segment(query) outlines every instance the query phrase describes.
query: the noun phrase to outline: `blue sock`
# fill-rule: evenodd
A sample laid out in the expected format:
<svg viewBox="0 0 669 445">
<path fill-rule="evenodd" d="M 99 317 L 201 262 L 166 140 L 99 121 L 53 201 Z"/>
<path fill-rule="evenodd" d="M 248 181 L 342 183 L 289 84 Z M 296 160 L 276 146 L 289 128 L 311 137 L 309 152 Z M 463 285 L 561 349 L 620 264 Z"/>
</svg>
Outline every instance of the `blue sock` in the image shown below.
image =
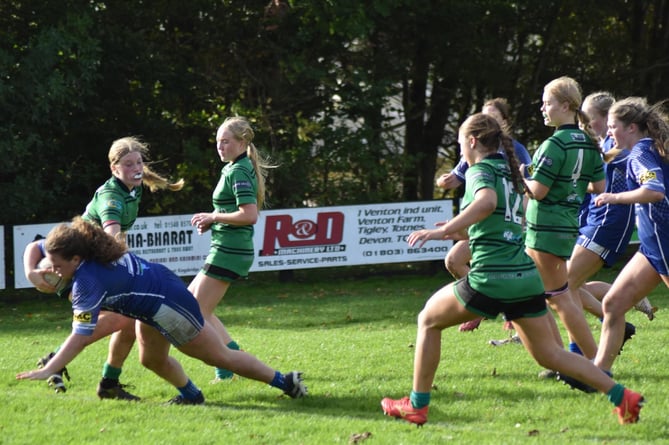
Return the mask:
<svg viewBox="0 0 669 445">
<path fill-rule="evenodd" d="M 616 406 L 618 406 L 622 402 L 625 388 L 620 384 L 616 383 L 613 387 L 607 394 L 608 400 Z"/>
<path fill-rule="evenodd" d="M 275 371 L 274 379 L 270 382 L 270 386 L 283 390 L 286 390 L 285 379 L 284 375 L 278 371 Z"/>
<path fill-rule="evenodd" d="M 234 374 L 232 371 L 222 368 L 215 368 L 215 374 L 217 379 L 228 379 L 232 378 Z M 227 344 L 227 347 L 234 350 L 240 350 L 240 346 L 233 340 Z"/>
<path fill-rule="evenodd" d="M 180 393 L 184 399 L 191 400 L 195 400 L 201 392 L 199 388 L 189 379 L 187 384 L 183 387 L 179 387 L 177 388 Z"/>
<path fill-rule="evenodd" d="M 413 407 L 419 409 L 429 405 L 430 401 L 431 393 L 429 392 L 416 392 L 412 390 L 410 396 L 411 403 Z"/>
<path fill-rule="evenodd" d="M 569 345 L 569 351 L 576 354 L 583 355 L 583 354 L 578 345 L 574 342 L 570 342 Z"/>
</svg>

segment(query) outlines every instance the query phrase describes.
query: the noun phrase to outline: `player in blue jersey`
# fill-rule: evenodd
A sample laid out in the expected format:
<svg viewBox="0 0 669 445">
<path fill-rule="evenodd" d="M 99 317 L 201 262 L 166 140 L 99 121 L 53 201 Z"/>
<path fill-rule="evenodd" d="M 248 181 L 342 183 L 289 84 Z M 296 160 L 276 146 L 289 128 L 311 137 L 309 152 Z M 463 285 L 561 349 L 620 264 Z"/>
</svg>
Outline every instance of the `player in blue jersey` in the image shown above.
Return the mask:
<svg viewBox="0 0 669 445">
<path fill-rule="evenodd" d="M 585 283 L 587 279 L 604 267 L 611 267 L 625 251 L 629 243 L 635 224 L 634 206 L 632 204 L 596 206 L 590 198 L 596 196 L 587 194 L 587 210 L 579 216 L 585 216 L 584 221 L 580 221 L 579 236 L 569 261 L 569 285 L 575 293 L 580 287 L 579 294 L 585 309 L 599 318 L 603 317 L 600 301 L 610 286 L 606 283 L 600 282 Z M 626 173 L 629 150 L 616 148 L 612 137 L 608 135 L 607 120 L 609 110 L 615 101 L 613 94 L 606 92 L 597 92 L 589 95 L 584 99 L 582 109 L 590 120 L 590 126 L 599 139 L 605 162 L 606 184 L 605 193 L 619 193 L 627 190 Z M 654 316 L 652 304 L 645 298 L 634 307 L 644 313 L 652 320 Z M 635 332 L 634 326 L 627 323 L 625 339 L 629 339 Z M 569 347 L 574 348 L 573 342 Z"/>
<path fill-rule="evenodd" d="M 631 149 L 627 165 L 627 185 L 629 190 L 617 193 L 602 193 L 595 198 L 595 205 L 604 206 L 611 204 L 636 204 L 637 227 L 640 244 L 640 248 L 619 273 L 603 300 L 604 319 L 595 364 L 603 370 L 610 371 L 623 341 L 626 312 L 663 281 L 669 287 L 669 217 L 669 198 L 666 193 L 669 186 L 669 123 L 659 106 L 650 107 L 644 98 L 632 97 L 617 102 L 611 107 L 608 117 L 608 130 L 618 148 Z"/>
<path fill-rule="evenodd" d="M 591 361 L 563 349 L 552 339 L 550 318 L 547 311 L 543 282 L 535 264 L 525 252 L 523 237 L 523 182 L 509 137 L 500 127 L 495 119 L 479 113 L 469 117 L 461 126 L 458 139 L 463 155 L 471 167 L 467 171 L 466 189 L 458 215 L 434 229 L 412 232 L 408 238 L 409 245 L 423 245 L 427 240 L 468 239 L 472 253 L 471 269 L 466 277 L 443 287 L 430 297 L 418 318 L 412 391 L 409 396 L 398 399 L 384 398 L 381 402 L 383 413 L 419 425 L 426 424 L 435 374 L 442 358 L 442 330 L 481 316 L 493 319 L 501 313 L 513 322 L 525 348 L 537 362 L 544 366 L 578 374 L 608 396 L 609 400 L 615 405 L 620 423 L 633 423 L 637 421 L 643 397 L 617 383 L 605 374 L 598 371 Z M 506 157 L 497 152 L 501 144 L 504 148 Z"/>
<path fill-rule="evenodd" d="M 214 312 L 217 306 L 223 298 L 232 282 L 242 278 L 246 278 L 254 260 L 254 250 L 253 241 L 254 227 L 265 198 L 265 177 L 267 168 L 273 167 L 263 159 L 253 143 L 254 132 L 247 120 L 240 117 L 232 117 L 225 120 L 216 131 L 216 148 L 221 161 L 225 162 L 219 181 L 213 193 L 213 211 L 197 213 L 190 220 L 200 234 L 211 229 L 211 248 L 204 265 L 190 284 L 189 289 L 199 302 L 204 316 L 220 334 L 223 342 L 231 349 L 239 349 L 239 345 L 233 340 L 224 325 Z M 214 382 L 231 378 L 234 374 L 228 369 L 216 368 Z"/>
<path fill-rule="evenodd" d="M 584 221 L 579 222 L 579 234 L 568 263 L 568 281 L 572 294 L 579 297 L 584 309 L 601 319 L 602 315 L 600 301 L 591 293 L 598 288 L 586 286 L 586 280 L 597 272 L 604 266 L 611 267 L 627 247 L 634 227 L 634 207 L 630 205 L 609 205 L 597 207 L 591 197 L 597 196 L 587 194 L 584 203 L 588 203 Z M 590 128 L 597 137 L 603 154 L 606 179 L 605 192 L 618 192 L 627 190 L 626 179 L 626 166 L 629 150 L 614 147 L 613 139 L 608 136 L 606 122 L 609 108 L 616 101 L 609 92 L 597 92 L 589 95 L 583 101 L 582 110 L 588 116 Z M 578 345 L 570 338 L 569 350 L 580 353 Z M 635 331 L 634 326 L 628 323 L 627 338 L 631 338 Z"/>
<path fill-rule="evenodd" d="M 456 242 L 447 254 L 444 261 L 446 268 L 454 278 L 459 279 L 467 275 L 471 258 L 471 252 L 467 242 Z M 481 112 L 494 117 L 507 132 L 511 133 L 511 107 L 505 98 L 497 97 L 484 102 Z M 465 182 L 465 175 L 469 165 L 462 157 L 459 162 L 450 173 L 441 175 L 436 181 L 436 185 L 447 190 L 459 187 Z M 531 158 L 525 146 L 516 140 L 512 139 L 515 156 L 522 165 L 531 163 Z M 459 331 L 471 331 L 477 329 L 483 318 L 479 318 L 463 324 L 459 327 Z M 511 323 L 506 323 L 506 329 L 512 329 Z"/>
<path fill-rule="evenodd" d="M 114 140 L 108 152 L 111 177 L 97 189 L 92 199 L 87 205 L 83 218 L 99 225 L 109 234 L 124 239 L 127 231 L 131 229 L 137 218 L 144 185 L 152 192 L 163 190 L 177 191 L 182 189 L 184 181 L 180 180 L 173 183 L 153 170 L 147 161 L 149 150 L 149 146 L 138 138 L 130 136 Z M 124 361 L 128 356 L 135 342 L 134 322 L 117 314 L 104 313 L 99 324 L 100 328 L 96 333 L 96 339 L 111 334 L 107 359 L 102 370 L 102 377 L 96 390 L 98 397 L 127 400 L 138 400 L 139 398 L 127 392 L 119 381 Z M 65 386 L 59 374 L 54 374 L 49 382 L 58 392 L 65 391 Z M 43 367 L 56 352 L 51 352 L 37 362 Z M 69 289 L 65 289 L 63 293 L 69 293 Z"/>
<path fill-rule="evenodd" d="M 71 361 L 90 343 L 89 338 L 94 334 L 101 310 L 111 311 L 139 321 L 136 328 L 141 363 L 177 388 L 180 393 L 169 402 L 175 404 L 203 404 L 205 399 L 199 388 L 190 380 L 177 360 L 169 355 L 170 343 L 185 354 L 211 365 L 224 367 L 242 376 L 270 384 L 293 398 L 304 396 L 307 391 L 299 372 L 279 373 L 248 353 L 227 348 L 213 326 L 204 320 L 198 303 L 180 278 L 163 265 L 149 262 L 127 251 L 127 247 L 95 225 L 77 217 L 69 224 L 60 224 L 49 233 L 46 239 L 31 243 L 25 253 L 29 258 L 27 264 L 35 263 L 43 254 L 51 261 L 54 271 L 72 282 L 73 329 L 71 333 L 60 349 L 43 368 L 17 374 L 17 379 L 46 379 Z"/>
</svg>

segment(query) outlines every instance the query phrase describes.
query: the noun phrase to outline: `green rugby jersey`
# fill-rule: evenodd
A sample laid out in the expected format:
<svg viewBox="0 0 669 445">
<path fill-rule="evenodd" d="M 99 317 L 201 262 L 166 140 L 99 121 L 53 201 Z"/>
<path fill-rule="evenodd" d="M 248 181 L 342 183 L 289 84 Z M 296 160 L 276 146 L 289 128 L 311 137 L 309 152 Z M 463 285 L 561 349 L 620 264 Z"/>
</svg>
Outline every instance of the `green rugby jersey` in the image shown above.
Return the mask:
<svg viewBox="0 0 669 445">
<path fill-rule="evenodd" d="M 523 197 L 514 190 L 507 161 L 499 154 L 494 154 L 471 166 L 466 173 L 466 187 L 460 210 L 466 209 L 473 201 L 476 191 L 485 188 L 493 188 L 497 195 L 497 205 L 495 211 L 485 219 L 470 226 L 468 230 L 470 248 L 472 253 L 471 268 L 468 277 L 472 288 L 492 298 L 508 301 L 522 300 L 543 293 L 544 289 L 543 283 L 533 261 L 525 252 L 522 223 L 523 217 Z"/>
<path fill-rule="evenodd" d="M 545 242 L 557 243 L 563 245 L 569 256 L 578 232 L 578 213 L 589 183 L 605 179 L 605 175 L 602 158 L 597 144 L 575 124 L 560 126 L 553 135 L 543 142 L 534 155 L 530 169 L 531 179 L 537 181 L 550 188 L 543 200 L 530 199 L 527 208 L 527 239 L 529 247 L 550 251 L 549 246 L 532 245 L 536 240 L 536 232 L 545 232 L 552 235 L 550 239 L 543 237 Z"/>
<path fill-rule="evenodd" d="M 142 187 L 136 187 L 131 191 L 117 178 L 113 176 L 97 189 L 92 200 L 87 205 L 82 218 L 96 223 L 102 227 L 108 226 L 110 221 L 120 224 L 122 232 L 126 232 L 131 229 L 137 218 L 139 206 L 142 194 Z"/>
<path fill-rule="evenodd" d="M 233 162 L 226 164 L 222 169 L 219 181 L 213 193 L 213 205 L 216 212 L 223 213 L 230 213 L 238 210 L 239 206 L 246 204 L 257 204 L 257 181 L 255 171 L 245 152 Z M 246 255 L 253 252 L 253 236 L 254 230 L 253 225 L 240 226 L 221 223 L 216 223 L 211 226 L 212 234 L 212 246 L 224 251 Z"/>
</svg>

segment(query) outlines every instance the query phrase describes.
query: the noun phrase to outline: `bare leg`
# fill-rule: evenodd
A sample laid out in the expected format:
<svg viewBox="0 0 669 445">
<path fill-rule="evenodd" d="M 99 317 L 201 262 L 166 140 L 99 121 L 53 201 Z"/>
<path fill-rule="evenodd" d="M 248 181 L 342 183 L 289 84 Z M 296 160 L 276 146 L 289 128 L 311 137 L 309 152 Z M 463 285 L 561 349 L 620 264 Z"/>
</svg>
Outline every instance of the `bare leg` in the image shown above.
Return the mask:
<svg viewBox="0 0 669 445">
<path fill-rule="evenodd" d="M 136 330 L 139 349 L 139 356 L 141 364 L 179 389 L 188 383 L 188 377 L 179 362 L 169 355 L 170 344 L 158 330 L 142 322 L 138 322 Z"/>
<path fill-rule="evenodd" d="M 471 251 L 469 247 L 469 243 L 466 239 L 455 243 L 451 249 L 450 249 L 445 258 L 445 267 L 454 278 L 459 279 L 466 276 L 470 270 L 469 263 L 471 259 Z"/>
<path fill-rule="evenodd" d="M 252 355 L 244 351 L 233 350 L 224 345 L 215 330 L 206 321 L 204 327 L 197 337 L 190 342 L 177 348 L 182 352 L 215 367 L 228 369 L 241 376 L 263 382 L 270 383 L 274 377 L 276 371 Z"/>
<path fill-rule="evenodd" d="M 548 302 L 552 309 L 557 312 L 570 335 L 574 338 L 586 358 L 593 358 L 597 350 L 597 345 L 586 321 L 581 307 L 576 302 L 568 287 L 564 291 L 549 298 Z M 568 274 L 566 261 L 554 255 L 532 249 L 527 249 L 527 253 L 534 261 L 541 275 L 546 291 L 555 291 L 562 288 L 567 283 Z M 560 344 L 560 340 L 556 338 L 556 344 Z"/>
<path fill-rule="evenodd" d="M 418 317 L 418 324 L 414 363 L 413 390 L 417 392 L 430 392 L 440 360 L 441 348 L 441 333 L 443 329 L 478 317 L 478 315 L 468 311 L 462 306 L 453 293 L 453 284 L 451 283 L 437 291 L 428 301 Z"/>
<path fill-rule="evenodd" d="M 585 311 L 602 320 L 603 314 L 601 301 L 589 290 L 591 288 L 587 283 L 577 289 L 578 294 L 581 305 Z M 607 286 L 609 286 L 607 282 Z"/>
<path fill-rule="evenodd" d="M 587 279 L 597 273 L 603 266 L 604 262 L 599 255 L 579 245 L 575 245 L 570 259 L 567 263 L 568 273 L 568 282 L 571 293 L 579 297 L 575 300 L 586 310 L 590 313 L 600 318 L 602 317 L 600 300 L 597 300 L 588 289 L 583 290 Z"/>
<path fill-rule="evenodd" d="M 187 288 L 195 297 L 198 301 L 201 310 L 204 317 L 218 333 L 223 341 L 226 345 L 232 341 L 232 339 L 224 325 L 214 313 L 217 306 L 223 298 L 231 283 L 226 281 L 214 279 L 199 272 Z"/>
<path fill-rule="evenodd" d="M 546 316 L 542 317 L 514 319 L 514 324 L 524 346 L 535 360 L 542 366 L 576 378 L 595 388 L 601 392 L 606 393 L 616 384 L 609 376 L 602 372 L 589 360 L 580 355 L 571 353 L 559 347 L 546 334 L 549 329 L 549 322 Z"/>
<path fill-rule="evenodd" d="M 604 318 L 598 351 L 594 363 L 603 370 L 610 370 L 623 342 L 625 323 L 625 313 L 646 295 L 652 291 L 663 279 L 666 283 L 669 278 L 660 276 L 642 254 L 637 252 L 620 272 L 604 298 L 603 303 Z"/>
<path fill-rule="evenodd" d="M 116 368 L 122 368 L 125 361 L 130 353 L 135 341 L 135 334 L 134 323 L 113 333 L 110 339 L 107 363 Z"/>
</svg>

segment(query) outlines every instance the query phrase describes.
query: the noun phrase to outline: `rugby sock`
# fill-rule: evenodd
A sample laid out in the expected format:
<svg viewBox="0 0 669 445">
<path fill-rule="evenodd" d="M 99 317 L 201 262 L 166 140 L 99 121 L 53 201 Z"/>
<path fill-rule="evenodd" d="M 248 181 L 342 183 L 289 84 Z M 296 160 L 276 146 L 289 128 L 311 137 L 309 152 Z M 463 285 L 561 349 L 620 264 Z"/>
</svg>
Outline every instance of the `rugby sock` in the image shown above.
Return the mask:
<svg viewBox="0 0 669 445">
<path fill-rule="evenodd" d="M 215 374 L 217 379 L 228 379 L 232 378 L 234 374 L 232 371 L 222 368 L 215 368 Z M 240 346 L 233 340 L 233 341 L 228 342 L 227 347 L 234 350 L 240 350 Z"/>
<path fill-rule="evenodd" d="M 275 371 L 274 379 L 270 382 L 270 386 L 283 390 L 287 390 L 285 382 L 285 378 L 283 374 L 278 371 Z"/>
<path fill-rule="evenodd" d="M 103 367 L 102 375 L 103 379 L 118 380 L 122 372 L 122 368 L 117 368 L 112 366 L 108 363 L 105 363 Z"/>
<path fill-rule="evenodd" d="M 618 406 L 622 402 L 624 393 L 624 386 L 620 384 L 616 383 L 611 390 L 608 391 L 607 394 L 608 399 L 614 406 Z"/>
<path fill-rule="evenodd" d="M 429 392 L 419 392 L 411 391 L 410 396 L 410 400 L 413 407 L 419 409 L 429 405 L 431 393 Z"/>
<path fill-rule="evenodd" d="M 197 399 L 201 392 L 201 390 L 189 379 L 187 383 L 184 387 L 176 387 L 184 399 L 193 400 Z"/>
<path fill-rule="evenodd" d="M 569 345 L 569 351 L 576 354 L 583 355 L 583 354 L 578 345 L 574 342 L 570 342 Z"/>
</svg>

